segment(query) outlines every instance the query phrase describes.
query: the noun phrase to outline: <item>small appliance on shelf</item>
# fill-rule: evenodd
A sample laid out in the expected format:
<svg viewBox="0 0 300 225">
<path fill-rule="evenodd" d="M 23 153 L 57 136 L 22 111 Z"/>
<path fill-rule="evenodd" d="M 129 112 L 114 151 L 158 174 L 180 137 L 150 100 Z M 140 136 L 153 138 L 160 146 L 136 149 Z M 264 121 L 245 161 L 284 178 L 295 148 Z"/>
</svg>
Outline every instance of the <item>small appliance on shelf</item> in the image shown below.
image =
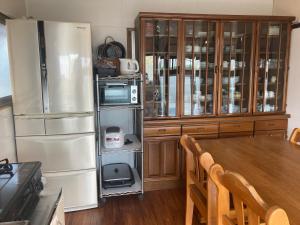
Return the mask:
<svg viewBox="0 0 300 225">
<path fill-rule="evenodd" d="M 111 164 L 103 165 L 102 170 L 102 185 L 104 189 L 110 188 L 125 187 L 131 187 L 135 182 L 135 181 L 131 167 L 128 164 L 124 163 L 115 163 Z"/>
<path fill-rule="evenodd" d="M 139 69 L 138 63 L 134 60 L 130 59 L 120 59 L 121 73 L 117 76 L 102 76 L 96 73 L 95 80 L 95 94 L 96 116 L 97 144 L 98 153 L 99 187 L 100 206 L 103 205 L 108 197 L 132 194 L 136 194 L 139 198 L 143 197 L 143 154 L 143 120 L 144 116 L 143 97 L 143 77 L 140 73 L 136 73 Z"/>
<path fill-rule="evenodd" d="M 112 127 L 107 127 L 104 131 L 103 139 L 104 147 L 109 149 L 114 148 L 121 148 L 124 144 L 124 135 L 123 131 L 120 127 L 114 126 Z"/>
<path fill-rule="evenodd" d="M 108 83 L 103 82 L 100 87 L 100 94 L 101 98 L 100 99 L 100 104 L 103 105 L 109 105 L 134 104 L 138 103 L 138 86 L 135 84 L 131 84 L 127 82 L 106 82 Z"/>
</svg>

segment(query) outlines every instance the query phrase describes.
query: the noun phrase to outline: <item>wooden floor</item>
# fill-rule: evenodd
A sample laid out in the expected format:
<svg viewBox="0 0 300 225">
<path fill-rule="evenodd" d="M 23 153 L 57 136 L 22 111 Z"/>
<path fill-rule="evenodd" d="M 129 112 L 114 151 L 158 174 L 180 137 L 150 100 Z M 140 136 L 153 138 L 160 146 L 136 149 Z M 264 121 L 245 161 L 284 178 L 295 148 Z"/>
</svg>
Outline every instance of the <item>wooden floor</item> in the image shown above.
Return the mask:
<svg viewBox="0 0 300 225">
<path fill-rule="evenodd" d="M 185 194 L 183 190 L 179 189 L 172 189 L 174 190 L 169 190 L 146 192 L 143 200 L 139 200 L 137 196 L 125 196 L 114 198 L 109 198 L 103 207 L 94 209 L 68 213 L 66 215 L 66 225 L 184 225 L 185 207 Z"/>
</svg>

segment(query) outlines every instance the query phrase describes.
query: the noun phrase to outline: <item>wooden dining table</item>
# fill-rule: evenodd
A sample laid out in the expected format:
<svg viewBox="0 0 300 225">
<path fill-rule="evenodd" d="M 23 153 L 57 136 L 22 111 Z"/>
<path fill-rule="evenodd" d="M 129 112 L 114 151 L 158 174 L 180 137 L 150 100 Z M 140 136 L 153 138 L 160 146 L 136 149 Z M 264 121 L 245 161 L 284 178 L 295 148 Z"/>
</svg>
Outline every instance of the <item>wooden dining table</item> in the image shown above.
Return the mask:
<svg viewBox="0 0 300 225">
<path fill-rule="evenodd" d="M 241 174 L 250 183 L 269 206 L 277 205 L 282 208 L 287 212 L 291 225 L 300 225 L 300 146 L 292 144 L 287 141 L 277 137 L 260 136 L 256 137 L 247 137 L 201 140 L 199 142 L 203 150 L 211 153 L 216 163 L 220 164 L 226 170 L 230 170 Z"/>
</svg>

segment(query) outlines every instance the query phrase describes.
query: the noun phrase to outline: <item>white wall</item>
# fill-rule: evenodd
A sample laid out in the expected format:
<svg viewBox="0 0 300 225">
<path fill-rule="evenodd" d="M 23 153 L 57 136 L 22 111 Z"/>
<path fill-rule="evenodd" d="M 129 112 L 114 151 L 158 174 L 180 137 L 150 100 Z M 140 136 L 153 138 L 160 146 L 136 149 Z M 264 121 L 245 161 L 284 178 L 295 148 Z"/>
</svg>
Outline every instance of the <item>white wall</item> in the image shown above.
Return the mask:
<svg viewBox="0 0 300 225">
<path fill-rule="evenodd" d="M 300 1 L 298 0 L 274 0 L 273 10 L 273 14 L 276 15 L 281 15 L 296 16 L 299 21 L 300 17 Z"/>
<path fill-rule="evenodd" d="M 300 48 L 300 41 L 299 43 L 300 35 L 300 30 L 299 28 L 292 31 L 291 51 L 290 58 L 289 83 L 288 81 L 287 107 L 287 113 L 291 114 L 291 118 L 289 120 L 288 128 L 288 132 L 289 136 L 294 127 L 300 127 L 300 110 L 299 91 L 298 89 L 300 85 L 300 62 L 299 64 L 300 54 L 299 50 Z M 296 16 L 298 21 L 300 18 L 300 0 L 274 0 L 273 13 L 275 15 L 283 15 Z"/>
<path fill-rule="evenodd" d="M 13 119 L 12 112 L 12 108 L 9 106 L 5 106 L 7 107 L 2 107 L 0 110 L 0 159 L 7 158 L 8 158 L 10 162 L 16 162 L 16 152 L 15 148 L 14 131 Z"/>
<path fill-rule="evenodd" d="M 300 65 L 299 61 L 300 57 L 300 41 L 299 43 L 300 35 L 300 28 L 299 28 L 292 31 L 292 39 L 291 43 L 292 45 L 290 57 L 290 62 L 289 79 L 288 84 L 287 105 L 287 113 L 291 114 L 291 118 L 289 119 L 288 130 L 289 135 L 294 128 L 299 127 L 300 127 L 300 101 L 299 97 L 300 75 Z"/>
<path fill-rule="evenodd" d="M 66 21 L 88 22 L 92 24 L 92 42 L 94 47 L 102 43 L 107 35 L 113 36 L 116 40 L 121 42 L 126 45 L 126 27 L 134 27 L 134 21 L 139 11 L 174 12 L 190 13 L 221 14 L 272 14 L 273 0 L 70 0 L 26 0 L 27 11 L 27 15 L 42 19 Z"/>
<path fill-rule="evenodd" d="M 14 17 L 19 17 L 26 16 L 25 0 L 0 0 L 0 12 L 7 15 L 7 16 Z"/>
</svg>

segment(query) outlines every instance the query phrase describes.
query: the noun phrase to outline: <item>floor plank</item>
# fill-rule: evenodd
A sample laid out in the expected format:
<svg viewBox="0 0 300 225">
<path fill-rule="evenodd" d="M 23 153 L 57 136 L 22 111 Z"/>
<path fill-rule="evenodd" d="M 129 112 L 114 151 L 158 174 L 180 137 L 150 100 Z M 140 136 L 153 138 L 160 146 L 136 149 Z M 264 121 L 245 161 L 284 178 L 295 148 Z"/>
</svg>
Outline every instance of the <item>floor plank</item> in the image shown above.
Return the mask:
<svg viewBox="0 0 300 225">
<path fill-rule="evenodd" d="M 167 190 L 147 192 L 144 195 L 144 199 L 140 201 L 136 195 L 109 198 L 104 206 L 105 207 L 76 212 L 66 213 L 66 225 L 184 225 L 185 205 L 185 194 L 183 190 L 179 189 L 175 189 L 171 190 Z"/>
</svg>

